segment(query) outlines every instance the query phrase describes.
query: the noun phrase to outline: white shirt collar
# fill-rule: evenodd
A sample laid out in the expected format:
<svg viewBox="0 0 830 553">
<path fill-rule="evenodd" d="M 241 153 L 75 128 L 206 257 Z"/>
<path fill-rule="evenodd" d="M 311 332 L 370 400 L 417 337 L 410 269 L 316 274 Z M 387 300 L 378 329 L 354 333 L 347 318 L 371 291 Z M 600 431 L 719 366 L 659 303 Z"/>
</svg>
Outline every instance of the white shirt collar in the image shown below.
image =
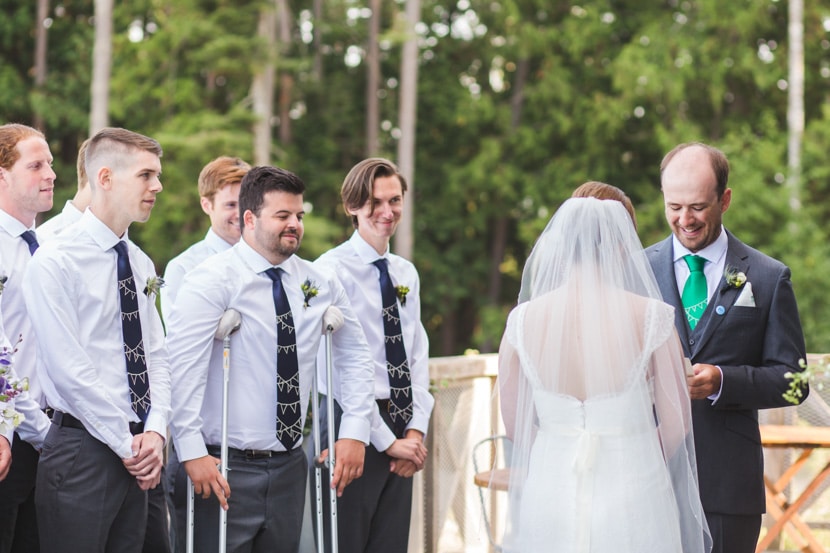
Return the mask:
<svg viewBox="0 0 830 553">
<path fill-rule="evenodd" d="M 727 251 L 728 243 L 728 238 L 724 228 L 721 224 L 721 232 L 714 242 L 702 249 L 696 252 L 692 252 L 682 245 L 675 235 L 672 235 L 673 251 L 673 261 L 676 262 L 686 255 L 692 254 L 700 256 L 704 258 L 711 263 L 719 263 Z"/>
<path fill-rule="evenodd" d="M 379 255 L 373 246 L 368 243 L 359 233 L 356 228 L 350 240 L 350 241 L 359 257 L 365 264 L 370 264 L 380 258 L 388 258 L 390 252 L 388 244 L 384 255 Z"/>
<path fill-rule="evenodd" d="M 258 252 L 251 247 L 243 238 L 234 247 L 239 255 L 246 264 L 257 274 L 262 273 L 270 268 L 277 267 L 283 269 L 286 273 L 290 275 L 295 262 L 296 256 L 292 255 L 281 264 L 274 266 Z"/>
<path fill-rule="evenodd" d="M 4 228 L 11 236 L 19 236 L 27 230 L 35 230 L 34 221 L 33 221 L 31 226 L 27 227 L 17 219 L 0 208 L 0 227 Z"/>
<path fill-rule="evenodd" d="M 128 231 L 125 232 L 122 238 L 118 236 L 89 209 L 87 209 L 82 216 L 79 223 L 98 245 L 103 250 L 108 250 L 112 248 L 121 240 L 129 242 Z"/>
</svg>

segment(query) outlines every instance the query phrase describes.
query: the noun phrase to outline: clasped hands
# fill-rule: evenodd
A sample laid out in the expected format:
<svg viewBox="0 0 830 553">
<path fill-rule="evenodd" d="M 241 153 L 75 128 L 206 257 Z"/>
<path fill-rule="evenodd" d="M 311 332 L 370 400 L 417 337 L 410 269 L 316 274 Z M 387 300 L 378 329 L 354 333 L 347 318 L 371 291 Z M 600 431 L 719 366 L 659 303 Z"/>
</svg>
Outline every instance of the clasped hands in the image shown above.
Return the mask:
<svg viewBox="0 0 830 553">
<path fill-rule="evenodd" d="M 133 456 L 122 460 L 124 465 L 130 474 L 137 478 L 139 487 L 143 490 L 149 490 L 159 485 L 163 463 L 163 454 L 164 438 L 156 432 L 148 431 L 134 436 L 132 443 Z"/>
<path fill-rule="evenodd" d="M 693 366 L 694 376 L 687 376 L 686 380 L 689 392 L 690 399 L 706 399 L 713 395 L 718 394 L 721 388 L 722 374 L 720 369 L 714 365 L 698 363 Z"/>
</svg>

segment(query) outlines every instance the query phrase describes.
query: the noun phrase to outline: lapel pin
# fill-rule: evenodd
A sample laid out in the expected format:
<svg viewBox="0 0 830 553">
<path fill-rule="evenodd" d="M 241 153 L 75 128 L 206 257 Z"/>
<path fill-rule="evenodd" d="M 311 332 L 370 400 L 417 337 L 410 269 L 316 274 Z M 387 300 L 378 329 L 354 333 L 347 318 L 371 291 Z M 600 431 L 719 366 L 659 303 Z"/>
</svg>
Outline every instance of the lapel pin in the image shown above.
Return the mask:
<svg viewBox="0 0 830 553">
<path fill-rule="evenodd" d="M 725 309 L 722 305 L 718 305 L 715 310 L 715 311 L 717 314 L 718 315 L 722 315 L 725 313 Z"/>
</svg>

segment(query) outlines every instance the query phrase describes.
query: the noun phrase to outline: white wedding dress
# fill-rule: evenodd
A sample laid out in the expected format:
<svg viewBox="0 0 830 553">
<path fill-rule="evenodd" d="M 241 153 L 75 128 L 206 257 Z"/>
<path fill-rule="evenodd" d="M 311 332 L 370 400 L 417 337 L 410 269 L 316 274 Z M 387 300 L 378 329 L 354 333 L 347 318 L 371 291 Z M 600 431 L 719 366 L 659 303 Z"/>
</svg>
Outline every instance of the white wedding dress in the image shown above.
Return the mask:
<svg viewBox="0 0 830 553">
<path fill-rule="evenodd" d="M 712 545 L 699 499 L 690 402 L 684 371 L 683 351 L 674 327 L 674 309 L 664 303 L 630 217 L 619 201 L 576 198 L 564 202 L 536 242 L 523 271 L 519 305 L 510 312 L 499 352 L 499 396 L 505 431 L 513 442 L 502 547 L 505 553 L 707 553 Z"/>
<path fill-rule="evenodd" d="M 655 421 L 652 395 L 646 372 L 648 357 L 641 357 L 634 366 L 616 368 L 618 372 L 629 374 L 627 382 L 618 393 L 579 400 L 570 396 L 546 391 L 524 348 L 523 306 L 518 307 L 518 316 L 511 317 L 507 332 L 514 332 L 522 371 L 530 384 L 538 421 L 538 428 L 531 451 L 519 511 L 521 532 L 514 551 L 525 553 L 548 552 L 668 553 L 681 551 L 679 514 Z M 665 341 L 669 334 L 652 323 L 647 330 L 649 341 Z M 647 320 L 654 321 L 656 306 L 653 302 Z"/>
</svg>

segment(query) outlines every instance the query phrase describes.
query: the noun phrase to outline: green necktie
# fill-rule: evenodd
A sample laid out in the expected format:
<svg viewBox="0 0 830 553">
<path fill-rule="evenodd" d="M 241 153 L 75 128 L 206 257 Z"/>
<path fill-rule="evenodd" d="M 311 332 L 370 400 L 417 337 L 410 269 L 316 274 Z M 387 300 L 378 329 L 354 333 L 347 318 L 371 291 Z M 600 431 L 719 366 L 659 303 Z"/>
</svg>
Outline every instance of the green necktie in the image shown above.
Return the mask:
<svg viewBox="0 0 830 553">
<path fill-rule="evenodd" d="M 685 283 L 682 294 L 682 302 L 687 319 L 691 329 L 694 329 L 705 311 L 708 301 L 708 295 L 706 278 L 703 271 L 706 259 L 696 255 L 685 255 L 684 259 L 690 269 L 690 274 Z"/>
</svg>

